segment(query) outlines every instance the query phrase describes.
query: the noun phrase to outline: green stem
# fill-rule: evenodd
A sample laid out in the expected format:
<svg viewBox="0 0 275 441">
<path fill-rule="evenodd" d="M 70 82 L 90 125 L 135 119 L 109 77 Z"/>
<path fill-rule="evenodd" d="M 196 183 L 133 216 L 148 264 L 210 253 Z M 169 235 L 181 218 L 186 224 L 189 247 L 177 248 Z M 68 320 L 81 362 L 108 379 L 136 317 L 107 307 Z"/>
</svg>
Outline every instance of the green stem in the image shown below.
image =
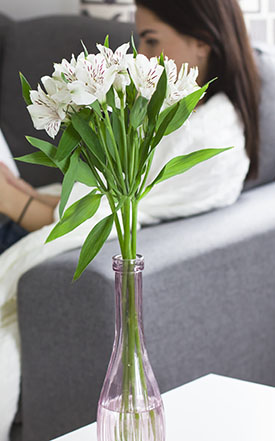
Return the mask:
<svg viewBox="0 0 275 441">
<path fill-rule="evenodd" d="M 138 192 L 137 198 L 139 198 L 141 195 L 143 190 L 146 183 L 147 178 L 150 170 L 151 168 L 152 163 L 155 151 L 155 149 L 150 153 L 149 157 L 145 173 L 143 180 Z"/>
<path fill-rule="evenodd" d="M 132 254 L 133 258 L 137 257 L 136 256 L 137 235 L 137 224 L 138 206 L 138 201 L 136 200 L 132 200 L 132 246 L 131 244 Z"/>
<path fill-rule="evenodd" d="M 136 411 L 136 394 L 135 385 L 136 381 L 135 362 L 135 345 L 136 341 L 135 337 L 137 322 L 136 312 L 135 297 L 135 286 L 134 273 L 129 273 L 129 283 L 128 287 L 129 293 L 129 319 L 128 323 L 129 347 L 129 355 L 128 355 L 130 367 L 130 374 L 132 395 L 133 405 L 133 410 Z"/>
<path fill-rule="evenodd" d="M 127 294 L 128 294 L 127 290 L 128 268 L 128 262 L 124 264 L 127 266 L 124 269 L 122 281 L 122 329 L 124 330 L 123 339 L 123 353 L 122 357 L 123 361 L 123 380 L 122 405 L 122 410 L 124 409 L 125 413 L 129 411 L 129 372 L 128 349 L 128 341 L 127 322 Z"/>
<path fill-rule="evenodd" d="M 123 144 L 125 168 L 125 176 L 128 181 L 128 158 L 127 143 L 127 139 L 125 125 L 124 105 L 124 99 L 122 96 L 120 99 L 120 119 L 122 135 Z M 129 187 L 129 182 L 127 182 L 128 184 Z"/>
<path fill-rule="evenodd" d="M 138 151 L 137 144 L 137 138 L 138 136 L 136 132 L 133 137 L 133 139 L 131 147 L 131 154 L 130 159 L 129 174 L 130 178 L 129 179 L 131 187 L 133 186 L 134 176 L 135 167 L 137 162 Z M 129 139 L 131 139 L 132 129 L 132 127 L 129 134 Z"/>
<path fill-rule="evenodd" d="M 130 259 L 132 258 L 131 247 L 131 239 L 130 222 L 131 212 L 130 214 L 131 205 L 130 198 L 127 197 L 125 201 L 124 206 L 122 212 L 123 216 L 124 234 L 124 249 L 123 258 L 126 259 Z"/>
<path fill-rule="evenodd" d="M 112 211 L 115 215 L 115 223 L 119 241 L 121 251 L 121 253 L 124 248 L 124 242 L 123 235 L 119 220 L 116 210 L 114 201 L 112 196 L 109 192 L 107 193 L 106 193 L 110 207 Z"/>
<path fill-rule="evenodd" d="M 113 131 L 108 112 L 106 103 L 103 107 L 104 115 L 105 113 L 106 123 L 107 129 L 110 135 L 113 145 L 116 159 L 116 163 L 118 168 L 119 176 L 122 187 L 125 195 L 127 192 L 125 183 L 123 178 L 123 174 L 121 162 L 116 142 Z"/>
<path fill-rule="evenodd" d="M 99 119 L 97 115 L 96 115 L 98 130 L 99 136 L 105 152 L 107 160 L 109 164 L 111 171 L 112 172 L 114 177 L 116 178 L 118 186 L 122 188 L 124 191 L 125 185 L 122 177 L 122 179 L 121 180 L 121 176 L 118 176 L 114 168 L 112 159 L 107 147 L 105 139 L 101 129 Z M 122 186 L 121 184 L 122 182 Z"/>
</svg>

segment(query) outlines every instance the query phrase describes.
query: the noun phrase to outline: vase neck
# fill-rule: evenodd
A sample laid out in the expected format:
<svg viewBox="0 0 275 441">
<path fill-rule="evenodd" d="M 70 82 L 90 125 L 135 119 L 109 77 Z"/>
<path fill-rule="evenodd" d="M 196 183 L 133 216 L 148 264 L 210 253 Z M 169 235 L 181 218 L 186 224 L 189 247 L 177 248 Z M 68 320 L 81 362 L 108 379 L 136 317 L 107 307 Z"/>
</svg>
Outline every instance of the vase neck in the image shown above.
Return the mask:
<svg viewBox="0 0 275 441">
<path fill-rule="evenodd" d="M 115 291 L 116 313 L 116 337 L 118 338 L 128 333 L 129 327 L 129 322 L 137 320 L 142 336 L 143 338 L 142 297 L 142 271 L 144 267 L 144 261 L 143 257 L 138 255 L 136 259 L 130 260 L 122 259 L 120 255 L 113 258 L 113 268 L 115 272 Z"/>
</svg>

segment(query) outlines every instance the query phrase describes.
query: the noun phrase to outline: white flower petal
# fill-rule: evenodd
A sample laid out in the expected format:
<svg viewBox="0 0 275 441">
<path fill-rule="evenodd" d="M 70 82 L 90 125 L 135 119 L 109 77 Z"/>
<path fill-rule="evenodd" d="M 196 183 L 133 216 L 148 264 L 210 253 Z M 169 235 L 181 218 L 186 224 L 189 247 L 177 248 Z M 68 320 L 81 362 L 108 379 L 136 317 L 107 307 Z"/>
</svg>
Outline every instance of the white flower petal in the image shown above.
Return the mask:
<svg viewBox="0 0 275 441">
<path fill-rule="evenodd" d="M 72 101 L 76 104 L 81 106 L 82 105 L 89 105 L 96 101 L 97 97 L 92 93 L 91 92 L 90 88 L 80 81 L 76 81 L 68 85 L 68 89 L 70 90 Z"/>
</svg>

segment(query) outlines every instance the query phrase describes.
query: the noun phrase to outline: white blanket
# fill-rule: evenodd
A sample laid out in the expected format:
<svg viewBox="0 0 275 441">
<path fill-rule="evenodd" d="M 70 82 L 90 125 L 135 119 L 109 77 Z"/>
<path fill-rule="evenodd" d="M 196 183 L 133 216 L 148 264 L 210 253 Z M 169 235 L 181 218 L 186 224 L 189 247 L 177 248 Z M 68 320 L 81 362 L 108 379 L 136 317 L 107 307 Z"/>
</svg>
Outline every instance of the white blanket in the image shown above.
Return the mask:
<svg viewBox="0 0 275 441">
<path fill-rule="evenodd" d="M 244 147 L 243 127 L 233 107 L 224 94 L 218 94 L 196 110 L 186 125 L 164 139 L 157 149 L 148 181 L 150 183 L 165 163 L 174 156 L 185 154 L 197 149 L 235 146 L 235 148 L 198 165 L 184 174 L 162 183 L 155 187 L 140 204 L 139 221 L 142 225 L 176 217 L 192 215 L 234 203 L 240 194 L 249 164 Z M 42 261 L 67 250 L 80 247 L 92 227 L 109 212 L 107 202 L 103 201 L 97 214 L 93 219 L 87 221 L 65 237 L 44 245 L 45 240 L 54 225 L 47 226 L 25 237 L 0 256 L 0 441 L 8 441 L 10 428 L 16 412 L 20 388 L 20 349 L 16 310 L 17 285 L 20 277 L 28 270 Z M 68 206 L 91 190 L 80 184 L 76 184 L 69 200 Z M 116 234 L 114 228 L 109 238 L 114 238 Z M 55 220 L 58 220 L 58 210 L 55 211 Z M 54 192 L 59 192 L 61 188 L 57 186 Z"/>
</svg>

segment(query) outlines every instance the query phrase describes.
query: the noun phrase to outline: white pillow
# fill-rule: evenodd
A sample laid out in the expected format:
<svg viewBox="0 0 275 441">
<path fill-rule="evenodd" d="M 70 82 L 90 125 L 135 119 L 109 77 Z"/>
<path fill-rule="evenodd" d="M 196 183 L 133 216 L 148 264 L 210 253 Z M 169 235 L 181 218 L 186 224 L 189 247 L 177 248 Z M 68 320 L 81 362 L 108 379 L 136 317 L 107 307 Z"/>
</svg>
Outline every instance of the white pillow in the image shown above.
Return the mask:
<svg viewBox="0 0 275 441">
<path fill-rule="evenodd" d="M 19 172 L 17 168 L 16 164 L 9 149 L 8 145 L 5 139 L 1 130 L 0 128 L 0 161 L 1 161 L 7 165 L 10 169 L 17 177 L 19 176 Z"/>
</svg>

